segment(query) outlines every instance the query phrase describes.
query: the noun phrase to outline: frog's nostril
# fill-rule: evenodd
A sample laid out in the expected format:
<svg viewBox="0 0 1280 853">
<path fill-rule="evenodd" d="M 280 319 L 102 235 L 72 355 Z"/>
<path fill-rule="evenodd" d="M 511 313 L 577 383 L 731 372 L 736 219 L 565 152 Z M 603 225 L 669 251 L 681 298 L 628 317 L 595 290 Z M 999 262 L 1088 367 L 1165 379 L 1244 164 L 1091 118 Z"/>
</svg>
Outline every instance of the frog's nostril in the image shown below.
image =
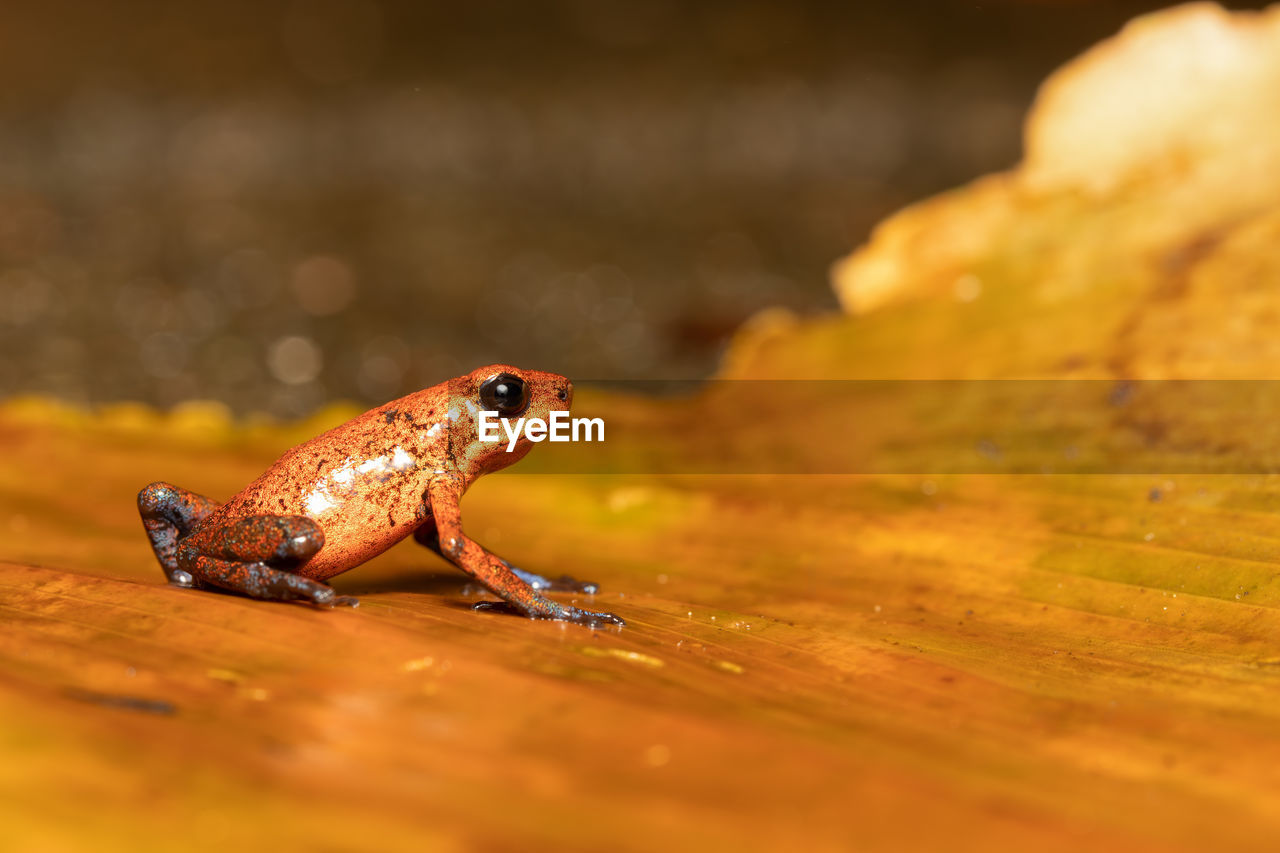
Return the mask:
<svg viewBox="0 0 1280 853">
<path fill-rule="evenodd" d="M 567 401 L 570 399 L 572 392 L 572 384 L 570 381 L 566 380 L 565 384 L 558 389 L 558 398 L 562 401 Z"/>
<path fill-rule="evenodd" d="M 567 401 L 568 393 L 566 388 L 560 388 L 558 392 L 558 398 L 562 401 Z"/>
</svg>

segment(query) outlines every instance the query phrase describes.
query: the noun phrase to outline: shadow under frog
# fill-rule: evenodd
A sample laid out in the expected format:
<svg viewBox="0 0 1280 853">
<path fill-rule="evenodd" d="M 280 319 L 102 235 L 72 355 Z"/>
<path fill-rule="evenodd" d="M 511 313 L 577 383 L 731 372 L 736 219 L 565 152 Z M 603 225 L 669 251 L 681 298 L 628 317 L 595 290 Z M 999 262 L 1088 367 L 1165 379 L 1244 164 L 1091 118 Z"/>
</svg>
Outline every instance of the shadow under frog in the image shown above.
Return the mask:
<svg viewBox="0 0 1280 853">
<path fill-rule="evenodd" d="M 551 411 L 569 411 L 573 387 L 565 376 L 493 364 L 377 407 L 285 453 L 260 477 L 224 504 L 160 481 L 143 488 L 138 497 L 139 512 L 156 555 L 170 582 L 183 587 L 224 589 L 265 600 L 302 600 L 322 607 L 357 606 L 356 598 L 338 595 L 324 581 L 356 567 L 409 536 L 458 566 L 523 616 L 593 625 L 624 624 L 616 615 L 563 605 L 541 594 L 543 590 L 595 593 L 595 585 L 563 577 L 554 581 L 514 567 L 465 536 L 458 503 L 466 490 L 481 475 L 509 466 L 527 454 L 534 443 L 522 436 L 510 451 L 505 442 L 479 442 L 476 421 L 481 410 L 498 412 L 502 417 L 548 418 Z"/>
</svg>

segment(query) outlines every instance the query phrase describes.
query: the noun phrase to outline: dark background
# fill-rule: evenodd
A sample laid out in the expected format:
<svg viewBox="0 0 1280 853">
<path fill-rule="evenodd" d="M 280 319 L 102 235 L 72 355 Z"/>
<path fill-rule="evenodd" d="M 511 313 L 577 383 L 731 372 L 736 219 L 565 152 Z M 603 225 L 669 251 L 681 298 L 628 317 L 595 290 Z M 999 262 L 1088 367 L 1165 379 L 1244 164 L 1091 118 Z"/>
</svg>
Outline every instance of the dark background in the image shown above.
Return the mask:
<svg viewBox="0 0 1280 853">
<path fill-rule="evenodd" d="M 375 0 L 200 2 L 6 3 L 0 10 L 0 395 L 37 391 L 81 402 L 136 399 L 164 406 L 196 396 L 284 416 L 303 414 L 332 397 L 378 402 L 498 359 L 588 379 L 699 377 L 710 372 L 728 335 L 747 315 L 772 304 L 810 313 L 835 309 L 826 269 L 896 207 L 1017 161 L 1022 117 L 1045 74 L 1156 2 L 677 2 L 421 3 Z"/>
</svg>

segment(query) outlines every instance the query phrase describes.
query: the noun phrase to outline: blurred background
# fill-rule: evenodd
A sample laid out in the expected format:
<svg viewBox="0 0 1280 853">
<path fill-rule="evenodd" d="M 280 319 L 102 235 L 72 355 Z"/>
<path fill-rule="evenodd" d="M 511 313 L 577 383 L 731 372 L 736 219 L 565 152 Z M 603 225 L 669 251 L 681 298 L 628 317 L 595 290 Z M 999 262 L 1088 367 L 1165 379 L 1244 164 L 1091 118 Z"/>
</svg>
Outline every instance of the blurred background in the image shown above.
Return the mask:
<svg viewBox="0 0 1280 853">
<path fill-rule="evenodd" d="M 754 311 L 778 304 L 805 313 L 835 310 L 826 268 L 865 238 L 874 222 L 907 203 L 1017 161 L 1021 119 L 1044 75 L 1137 14 L 1166 4 L 1144 2 L 680 2 L 593 0 L 465 4 L 368 0 L 207 0 L 93 3 L 46 0 L 0 6 L 0 396 L 39 391 L 82 403 L 134 399 L 162 406 L 192 398 L 217 398 L 237 411 L 296 417 L 335 397 L 377 403 L 492 361 L 507 361 L 587 379 L 694 378 L 710 373 L 730 332 Z"/>
</svg>

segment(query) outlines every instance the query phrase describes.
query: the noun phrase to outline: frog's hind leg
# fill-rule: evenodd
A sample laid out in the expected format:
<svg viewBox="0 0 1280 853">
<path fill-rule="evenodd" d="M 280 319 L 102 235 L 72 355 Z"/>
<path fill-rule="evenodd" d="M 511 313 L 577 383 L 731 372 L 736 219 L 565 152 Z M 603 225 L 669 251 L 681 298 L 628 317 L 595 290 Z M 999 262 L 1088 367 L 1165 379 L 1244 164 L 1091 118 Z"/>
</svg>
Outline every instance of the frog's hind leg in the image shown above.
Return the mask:
<svg viewBox="0 0 1280 853">
<path fill-rule="evenodd" d="M 264 515 L 239 519 L 215 530 L 203 529 L 199 535 L 179 545 L 177 558 L 180 569 L 189 573 L 199 581 L 260 599 L 282 601 L 303 600 L 322 607 L 357 606 L 359 600 L 348 596 L 339 596 L 328 585 L 294 573 L 295 569 L 316 554 L 324 544 L 323 531 L 316 522 L 306 517 Z"/>
<path fill-rule="evenodd" d="M 169 581 L 176 585 L 188 587 L 194 585 L 190 573 L 179 568 L 177 557 L 178 542 L 190 534 L 194 526 L 220 505 L 217 501 L 164 482 L 154 482 L 140 491 L 137 501 L 138 509 L 153 550 Z"/>
</svg>

